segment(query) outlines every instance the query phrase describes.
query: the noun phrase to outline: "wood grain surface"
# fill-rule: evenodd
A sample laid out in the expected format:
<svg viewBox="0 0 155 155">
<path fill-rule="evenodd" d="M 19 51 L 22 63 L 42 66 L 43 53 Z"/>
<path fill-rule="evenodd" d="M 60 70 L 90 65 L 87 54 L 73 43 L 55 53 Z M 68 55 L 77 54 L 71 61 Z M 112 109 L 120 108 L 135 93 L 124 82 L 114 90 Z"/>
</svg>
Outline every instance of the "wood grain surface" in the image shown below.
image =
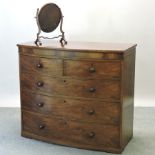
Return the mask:
<svg viewBox="0 0 155 155">
<path fill-rule="evenodd" d="M 63 60 L 59 59 L 50 59 L 37 57 L 33 57 L 22 55 L 20 58 L 20 65 L 21 63 L 20 67 L 22 72 L 36 72 L 44 75 L 61 76 L 63 75 Z"/>
<path fill-rule="evenodd" d="M 134 85 L 136 44 L 94 43 L 70 42 L 65 46 L 61 46 L 57 43 L 52 41 L 43 42 L 43 46 L 36 46 L 33 42 L 21 44 L 18 45 L 19 49 L 20 85 L 21 102 L 22 136 L 57 144 L 80 148 L 104 151 L 114 153 L 121 153 L 133 136 L 133 122 L 134 100 Z"/>
<path fill-rule="evenodd" d="M 46 115 L 48 117 L 58 116 L 69 120 L 76 120 L 82 122 L 88 122 L 104 124 L 113 125 L 121 125 L 119 124 L 120 116 L 120 103 L 114 102 L 106 102 L 94 100 L 95 101 L 89 100 L 91 99 L 85 100 L 80 100 L 67 98 L 61 97 L 53 97 L 45 96 L 28 92 L 29 91 L 22 91 L 21 95 L 22 107 L 28 111 L 32 111 L 38 113 Z"/>
<path fill-rule="evenodd" d="M 20 44 L 17 45 L 20 47 L 25 47 L 43 49 L 52 49 L 68 51 L 86 51 L 95 52 L 93 51 L 100 52 L 113 52 L 118 53 L 127 52 L 128 49 L 132 49 L 136 47 L 136 44 L 128 43 L 112 43 L 94 42 L 84 42 L 70 41 L 64 46 L 63 46 L 57 41 L 49 40 L 48 40 L 41 42 L 43 43 L 42 46 L 35 46 L 37 45 L 33 42 L 31 42 Z"/>
<path fill-rule="evenodd" d="M 32 90 L 38 93 L 39 92 L 43 92 L 47 94 L 48 95 L 52 94 L 53 95 L 59 95 L 76 97 L 91 98 L 100 98 L 114 100 L 120 100 L 120 81 L 118 80 L 101 80 L 103 79 L 98 80 L 88 79 L 90 80 L 85 80 L 69 78 L 59 78 L 44 76 L 38 76 L 40 75 L 35 76 L 36 74 L 21 73 L 21 85 L 22 89 Z"/>
<path fill-rule="evenodd" d="M 97 62 L 93 61 L 84 61 L 68 60 L 64 60 L 64 75 L 66 76 L 75 77 L 79 77 L 100 78 L 106 78 L 106 77 L 110 78 L 115 77 L 120 78 L 121 70 L 121 62 L 119 61 L 101 61 Z"/>
<path fill-rule="evenodd" d="M 58 143 L 66 145 L 73 145 L 77 147 L 90 148 L 92 148 L 100 150 L 104 150 L 104 148 L 119 148 L 120 146 L 119 132 L 119 128 L 116 126 L 106 126 L 98 124 L 93 125 L 89 123 L 81 123 L 74 121 L 68 121 L 62 118 L 62 119 L 55 117 L 50 118 L 45 118 L 44 115 L 38 115 L 34 113 L 25 111 L 23 111 L 23 132 L 32 133 L 38 136 L 44 137 L 50 140 L 51 142 Z"/>
</svg>

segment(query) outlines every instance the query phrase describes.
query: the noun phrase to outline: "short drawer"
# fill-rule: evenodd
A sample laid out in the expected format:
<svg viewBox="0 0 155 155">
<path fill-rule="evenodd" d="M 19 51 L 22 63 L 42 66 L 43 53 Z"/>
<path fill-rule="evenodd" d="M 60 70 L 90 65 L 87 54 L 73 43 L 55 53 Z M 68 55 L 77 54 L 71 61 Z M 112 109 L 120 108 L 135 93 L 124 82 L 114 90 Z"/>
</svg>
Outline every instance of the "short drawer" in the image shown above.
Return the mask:
<svg viewBox="0 0 155 155">
<path fill-rule="evenodd" d="M 119 125 L 120 119 L 120 105 L 119 103 L 115 103 L 105 102 L 94 100 L 77 100 L 68 98 L 60 97 L 50 97 L 36 94 L 25 91 L 24 90 L 21 94 L 21 98 L 22 108 L 27 110 L 29 111 L 36 112 L 42 114 L 44 114 L 49 117 L 55 116 L 59 116 L 70 120 L 77 120 L 83 122 L 93 122 L 102 124 L 115 125 Z"/>
<path fill-rule="evenodd" d="M 30 56 L 20 55 L 20 68 L 21 72 L 35 72 L 47 75 L 56 76 L 62 76 L 63 72 L 63 64 L 61 59 L 52 59 L 42 58 Z"/>
<path fill-rule="evenodd" d="M 21 88 L 23 89 L 32 90 L 36 92 L 41 92 L 50 95 L 58 95 L 74 97 L 94 98 L 101 98 L 111 100 L 119 100 L 120 98 L 120 81 L 118 80 L 102 80 L 104 79 L 96 80 L 88 79 L 90 80 L 84 80 L 65 78 L 57 78 L 44 76 L 40 76 L 32 74 L 23 73 L 22 75 L 21 73 Z"/>
<path fill-rule="evenodd" d="M 22 126 L 23 132 L 22 130 L 23 135 L 27 133 L 31 133 L 33 135 L 37 135 L 30 138 L 37 138 L 37 136 L 42 140 L 43 140 L 55 143 L 60 144 L 78 147 L 85 148 L 91 148 L 95 149 L 102 150 L 105 148 L 117 148 L 120 146 L 119 127 L 115 126 L 110 126 L 97 124 L 87 123 L 82 123 L 74 121 L 68 121 L 64 119 L 56 118 L 58 117 L 47 118 L 43 115 L 39 115 L 37 114 L 24 111 L 22 111 Z"/>
<path fill-rule="evenodd" d="M 69 60 L 65 60 L 64 63 L 64 75 L 67 76 L 76 77 L 97 78 L 119 78 L 121 74 L 121 61 L 85 61 Z"/>
</svg>

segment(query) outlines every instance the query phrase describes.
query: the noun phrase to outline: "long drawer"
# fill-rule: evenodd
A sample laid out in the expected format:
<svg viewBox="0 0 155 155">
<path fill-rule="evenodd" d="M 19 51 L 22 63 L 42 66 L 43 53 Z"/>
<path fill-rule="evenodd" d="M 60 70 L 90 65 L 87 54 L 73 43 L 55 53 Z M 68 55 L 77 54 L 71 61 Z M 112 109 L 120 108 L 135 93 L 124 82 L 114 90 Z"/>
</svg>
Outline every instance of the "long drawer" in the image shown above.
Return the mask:
<svg viewBox="0 0 155 155">
<path fill-rule="evenodd" d="M 50 118 L 45 118 L 44 115 L 37 115 L 37 114 L 24 111 L 22 111 L 23 127 L 22 125 L 23 133 L 22 133 L 24 136 L 28 136 L 29 134 L 33 135 L 30 137 L 33 138 L 37 139 L 37 137 L 43 140 L 50 141 L 48 142 L 58 143 L 66 145 L 78 147 L 83 148 L 91 148 L 99 150 L 104 150 L 104 148 L 108 149 L 109 148 L 118 148 L 120 145 L 119 128 L 115 126 L 107 126 L 98 124 L 86 123 L 81 123 L 74 121 L 66 121 L 66 120 L 54 117 Z"/>
<path fill-rule="evenodd" d="M 117 125 L 119 125 L 120 119 L 120 104 L 118 103 L 103 102 L 96 100 L 77 100 L 68 98 L 60 97 L 50 97 L 37 94 L 34 94 L 27 91 L 22 91 L 21 96 L 22 108 L 27 110 L 30 111 L 35 112 L 46 115 L 48 117 L 59 116 L 63 118 L 65 118 L 69 120 L 77 120 L 83 122 L 88 122 L 104 124 Z"/>
<path fill-rule="evenodd" d="M 36 93 L 41 92 L 51 95 L 58 95 L 75 97 L 94 98 L 99 98 L 115 100 L 119 100 L 120 98 L 120 81 L 118 80 L 102 80 L 104 79 L 96 80 L 91 79 L 87 80 L 83 80 L 71 78 L 67 78 L 63 77 L 61 78 L 57 78 L 40 75 L 38 75 L 34 73 L 30 74 L 26 73 L 21 73 L 21 88 L 23 89 L 32 90 L 36 92 Z"/>
</svg>

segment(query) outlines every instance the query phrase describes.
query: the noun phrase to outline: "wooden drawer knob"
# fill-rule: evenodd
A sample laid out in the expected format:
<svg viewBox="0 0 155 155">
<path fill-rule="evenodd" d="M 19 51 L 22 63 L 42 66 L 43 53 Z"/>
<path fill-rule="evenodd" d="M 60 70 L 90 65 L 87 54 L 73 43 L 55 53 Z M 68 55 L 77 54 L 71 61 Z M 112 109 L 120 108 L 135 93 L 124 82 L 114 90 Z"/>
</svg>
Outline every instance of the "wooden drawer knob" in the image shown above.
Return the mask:
<svg viewBox="0 0 155 155">
<path fill-rule="evenodd" d="M 88 137 L 90 138 L 94 138 L 95 137 L 95 133 L 94 132 L 90 132 L 89 134 L 88 132 Z"/>
<path fill-rule="evenodd" d="M 43 68 L 43 64 L 41 63 L 39 63 L 35 66 L 38 68 Z"/>
<path fill-rule="evenodd" d="M 97 90 L 95 88 L 91 87 L 89 90 L 89 92 L 95 92 Z"/>
<path fill-rule="evenodd" d="M 45 125 L 39 125 L 39 129 L 44 129 L 45 127 Z"/>
<path fill-rule="evenodd" d="M 42 87 L 44 84 L 42 81 L 38 81 L 37 84 L 38 87 Z"/>
<path fill-rule="evenodd" d="M 44 103 L 42 102 L 38 103 L 37 104 L 38 107 L 43 107 L 44 105 Z"/>
<path fill-rule="evenodd" d="M 89 111 L 88 112 L 89 115 L 94 115 L 95 114 L 95 110 L 91 110 Z"/>
<path fill-rule="evenodd" d="M 96 69 L 94 67 L 90 67 L 89 70 L 90 73 L 92 73 L 96 72 Z"/>
</svg>

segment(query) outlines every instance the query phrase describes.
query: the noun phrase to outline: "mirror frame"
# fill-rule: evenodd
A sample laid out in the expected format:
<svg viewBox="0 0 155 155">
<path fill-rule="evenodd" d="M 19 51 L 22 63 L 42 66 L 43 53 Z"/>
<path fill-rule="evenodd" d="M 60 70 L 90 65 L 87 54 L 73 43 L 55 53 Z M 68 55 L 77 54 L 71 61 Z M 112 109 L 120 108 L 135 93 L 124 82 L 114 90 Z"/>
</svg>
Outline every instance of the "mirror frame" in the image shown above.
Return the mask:
<svg viewBox="0 0 155 155">
<path fill-rule="evenodd" d="M 43 5 L 40 10 L 38 9 L 37 8 L 36 18 L 35 16 L 38 28 L 37 39 L 36 38 L 35 43 L 37 46 L 41 46 L 42 45 L 41 38 L 44 39 L 54 39 L 59 38 L 61 37 L 60 41 L 61 45 L 63 45 L 67 44 L 67 42 L 65 38 L 65 37 L 64 33 L 65 34 L 62 28 L 63 22 L 63 16 L 60 8 L 54 3 L 48 3 L 44 5 Z M 55 27 L 52 28 L 52 27 L 51 28 L 51 30 L 45 31 L 42 27 L 40 23 L 43 21 L 40 21 L 40 16 L 39 16 L 42 11 L 43 13 L 44 9 L 49 5 L 51 5 L 55 7 L 57 12 L 58 15 L 59 13 L 59 15 L 58 19 L 54 19 L 58 22 L 57 23 L 52 23 L 54 24 L 49 26 L 52 26 L 53 26 L 55 24 Z M 57 36 L 50 38 L 48 37 L 40 36 L 41 32 L 42 31 L 46 33 L 49 33 L 54 31 L 60 24 L 60 30 L 61 34 Z M 49 11 L 46 13 L 49 14 Z M 48 21 L 47 22 L 48 24 Z"/>
</svg>

